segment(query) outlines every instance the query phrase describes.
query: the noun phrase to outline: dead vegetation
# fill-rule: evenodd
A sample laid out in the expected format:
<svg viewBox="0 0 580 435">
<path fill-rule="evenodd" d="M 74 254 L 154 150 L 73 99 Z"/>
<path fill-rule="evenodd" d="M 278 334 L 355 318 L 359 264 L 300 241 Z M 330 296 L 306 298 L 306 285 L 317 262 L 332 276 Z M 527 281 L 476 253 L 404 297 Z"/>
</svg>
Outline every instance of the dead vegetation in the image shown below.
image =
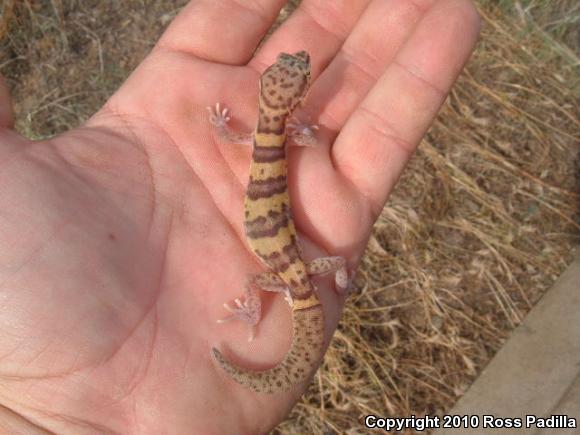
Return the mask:
<svg viewBox="0 0 580 435">
<path fill-rule="evenodd" d="M 578 53 L 580 6 L 573 0 L 479 1 L 484 27 L 478 49 L 397 187 L 375 227 L 357 280 L 359 291 L 351 297 L 328 354 L 309 391 L 277 433 L 366 433 L 361 424 L 364 415 L 401 416 L 445 413 L 468 387 L 513 329 L 565 268 L 580 229 L 578 183 L 579 166 Z M 101 105 L 145 55 L 184 0 L 163 3 L 145 0 L 123 2 L 22 0 L 11 17 L 6 13 L 0 21 L 0 30 L 11 25 L 0 46 L 0 71 L 7 79 L 16 105 L 18 129 L 31 138 L 45 137 L 78 125 Z"/>
</svg>

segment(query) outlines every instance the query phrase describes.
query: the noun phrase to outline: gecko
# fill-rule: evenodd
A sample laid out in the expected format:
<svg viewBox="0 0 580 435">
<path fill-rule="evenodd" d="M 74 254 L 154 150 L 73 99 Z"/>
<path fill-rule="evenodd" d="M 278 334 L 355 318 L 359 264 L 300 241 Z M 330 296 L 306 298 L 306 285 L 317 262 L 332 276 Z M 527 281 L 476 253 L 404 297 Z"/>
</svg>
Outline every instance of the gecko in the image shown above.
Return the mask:
<svg viewBox="0 0 580 435">
<path fill-rule="evenodd" d="M 347 291 L 349 279 L 345 258 L 337 256 L 324 257 L 305 263 L 291 210 L 287 174 L 286 145 L 290 138 L 295 145 L 311 146 L 317 143 L 313 133 L 317 126 L 308 127 L 296 122 L 292 115 L 294 110 L 305 98 L 310 86 L 310 56 L 305 50 L 293 54 L 279 53 L 276 62 L 264 71 L 259 80 L 258 123 L 252 135 L 242 135 L 232 132 L 227 125 L 230 119 L 228 108 L 208 107 L 211 122 L 217 129 L 219 136 L 231 142 L 251 143 L 253 147 L 247 188 L 244 201 L 244 228 L 247 245 L 269 271 L 249 276 L 245 285 L 244 299 L 235 299 L 235 306 L 223 305 L 232 314 L 218 323 L 236 319 L 244 321 L 250 328 L 250 341 L 254 336 L 254 329 L 261 317 L 260 289 L 283 293 L 291 308 L 293 328 L 293 336 L 290 348 L 280 363 L 266 370 L 252 370 L 243 368 L 228 361 L 217 348 L 211 348 L 217 363 L 238 383 L 260 393 L 276 393 L 290 390 L 295 384 L 305 381 L 314 371 L 322 359 L 324 351 L 324 314 L 315 286 L 311 280 L 312 276 L 334 272 L 336 288 L 341 293 Z"/>
</svg>

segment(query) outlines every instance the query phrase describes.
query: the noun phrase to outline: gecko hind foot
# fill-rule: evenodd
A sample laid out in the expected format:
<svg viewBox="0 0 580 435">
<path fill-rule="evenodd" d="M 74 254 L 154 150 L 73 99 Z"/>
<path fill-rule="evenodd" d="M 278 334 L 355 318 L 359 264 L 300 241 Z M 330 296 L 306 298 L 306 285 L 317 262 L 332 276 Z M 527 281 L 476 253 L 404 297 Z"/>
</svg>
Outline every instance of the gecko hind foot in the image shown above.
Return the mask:
<svg viewBox="0 0 580 435">
<path fill-rule="evenodd" d="M 259 312 L 256 317 L 255 307 L 254 309 L 251 304 L 247 300 L 242 302 L 238 297 L 234 301 L 236 307 L 232 307 L 229 303 L 223 303 L 224 308 L 232 314 L 224 318 L 217 320 L 217 323 L 223 324 L 233 320 L 240 320 L 247 324 L 249 329 L 249 334 L 248 341 L 252 341 L 255 336 L 255 327 L 259 318 Z"/>
<path fill-rule="evenodd" d="M 347 263 L 344 257 L 336 256 L 331 256 L 327 257 L 321 257 L 314 260 L 307 264 L 307 271 L 310 276 L 321 275 L 333 272 L 335 273 L 335 286 L 336 290 L 339 294 L 346 295 L 350 294 L 350 289 L 354 276 L 354 272 L 349 274 Z"/>
</svg>

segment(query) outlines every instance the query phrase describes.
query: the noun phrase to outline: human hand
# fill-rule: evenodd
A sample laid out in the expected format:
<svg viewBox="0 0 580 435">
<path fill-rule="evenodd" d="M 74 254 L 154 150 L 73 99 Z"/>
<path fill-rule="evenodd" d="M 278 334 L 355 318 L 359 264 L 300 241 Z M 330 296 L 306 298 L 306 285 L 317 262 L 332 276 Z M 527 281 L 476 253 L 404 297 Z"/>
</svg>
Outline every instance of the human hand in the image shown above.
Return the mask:
<svg viewBox="0 0 580 435">
<path fill-rule="evenodd" d="M 477 14 L 468 0 L 409 0 L 338 2 L 305 0 L 299 10 L 253 55 L 255 48 L 276 16 L 281 1 L 232 2 L 192 1 L 174 21 L 154 50 L 106 105 L 82 127 L 46 141 L 32 142 L 12 132 L 6 92 L 0 88 L 0 351 L 2 417 L 5 427 L 41 428 L 58 433 L 254 433 L 267 431 L 287 414 L 306 386 L 275 396 L 257 394 L 236 384 L 213 362 L 209 348 L 226 344 L 242 364 L 274 365 L 287 350 L 291 338 L 288 309 L 282 298 L 267 297 L 257 339 L 248 346 L 245 329 L 239 324 L 217 325 L 215 320 L 225 315 L 221 303 L 241 294 L 246 274 L 262 270 L 245 246 L 241 223 L 250 149 L 217 142 L 204 109 L 218 100 L 228 105 L 249 130 L 256 118 L 257 78 L 281 51 L 308 50 L 313 64 L 313 84 L 301 117 L 308 115 L 321 127 L 318 147 L 290 150 L 290 184 L 295 218 L 310 259 L 324 252 L 347 257 L 353 267 L 362 253 L 373 224 L 409 158 L 432 121 L 474 45 L 479 28 Z M 328 286 L 321 286 L 329 336 L 336 326 L 343 301 Z"/>
</svg>

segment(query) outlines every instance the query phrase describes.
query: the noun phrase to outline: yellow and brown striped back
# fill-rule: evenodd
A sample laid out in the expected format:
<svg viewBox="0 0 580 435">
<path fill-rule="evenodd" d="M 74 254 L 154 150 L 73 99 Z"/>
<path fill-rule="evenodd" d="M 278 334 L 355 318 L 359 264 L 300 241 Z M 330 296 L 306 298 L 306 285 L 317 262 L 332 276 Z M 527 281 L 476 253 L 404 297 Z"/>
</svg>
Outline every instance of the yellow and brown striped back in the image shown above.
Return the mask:
<svg viewBox="0 0 580 435">
<path fill-rule="evenodd" d="M 266 70 L 260 80 L 260 112 L 255 135 L 249 182 L 245 202 L 245 229 L 248 243 L 257 256 L 289 285 L 293 298 L 302 299 L 308 298 L 313 291 L 297 242 L 296 231 L 291 214 L 287 180 L 286 145 L 286 121 L 288 117 L 305 96 L 308 89 L 310 69 L 309 57 L 306 52 L 299 52 L 293 55 L 280 54 L 277 62 Z"/>
</svg>

